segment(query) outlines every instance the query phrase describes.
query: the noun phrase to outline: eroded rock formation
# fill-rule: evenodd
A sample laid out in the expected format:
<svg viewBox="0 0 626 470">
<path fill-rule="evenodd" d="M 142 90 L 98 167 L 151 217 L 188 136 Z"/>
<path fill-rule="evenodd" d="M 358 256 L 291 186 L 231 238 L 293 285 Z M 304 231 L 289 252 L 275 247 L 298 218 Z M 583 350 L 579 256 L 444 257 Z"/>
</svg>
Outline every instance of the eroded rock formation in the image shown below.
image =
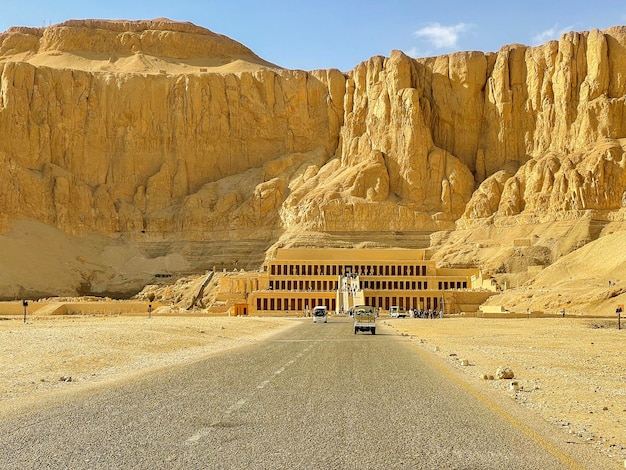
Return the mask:
<svg viewBox="0 0 626 470">
<path fill-rule="evenodd" d="M 460 230 L 478 225 L 534 222 L 575 219 L 594 210 L 594 218 L 623 222 L 626 203 L 624 165 L 626 70 L 626 27 L 569 34 L 540 47 L 506 46 L 496 53 L 467 52 L 415 60 L 398 51 L 363 62 L 345 74 L 337 70 L 304 71 L 286 70 L 264 61 L 243 45 L 194 25 L 161 19 L 149 21 L 71 21 L 46 28 L 13 28 L 0 35 L 0 205 L 0 231 L 8 232 L 16 219 L 33 219 L 77 236 L 95 233 L 140 244 L 239 239 L 275 241 L 281 233 L 302 230 L 364 232 Z M 194 260 L 190 269 L 205 269 L 213 263 Z"/>
<path fill-rule="evenodd" d="M 263 227 L 266 215 L 282 203 L 289 180 L 306 160 L 321 166 L 336 145 L 342 111 L 326 104 L 338 81 L 342 89 L 345 78 L 338 72 L 307 73 L 280 69 L 264 62 L 238 43 L 193 26 L 160 21 L 139 23 L 71 22 L 41 30 L 10 30 L 0 38 L 0 51 L 6 55 L 1 63 L 0 120 L 0 160 L 9 171 L 4 174 L 0 202 L 4 206 L 3 225 L 18 217 L 36 218 L 70 233 L 139 233 L 176 233 L 194 237 L 213 228 Z M 216 64 L 238 60 L 257 70 L 232 73 L 210 72 Z M 168 60 L 184 65 L 188 73 L 169 73 Z M 131 70 L 117 69 L 109 63 L 123 60 L 132 62 Z M 37 61 L 44 56 L 58 57 L 40 66 Z"/>
</svg>

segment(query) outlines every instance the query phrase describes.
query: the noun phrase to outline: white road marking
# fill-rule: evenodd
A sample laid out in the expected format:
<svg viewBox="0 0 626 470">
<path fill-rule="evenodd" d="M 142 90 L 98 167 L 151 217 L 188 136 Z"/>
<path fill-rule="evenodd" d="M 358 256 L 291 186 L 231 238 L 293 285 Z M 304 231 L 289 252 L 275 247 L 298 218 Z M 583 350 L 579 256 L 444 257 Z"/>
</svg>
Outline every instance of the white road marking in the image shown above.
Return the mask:
<svg viewBox="0 0 626 470">
<path fill-rule="evenodd" d="M 190 445 L 195 443 L 199 441 L 203 438 L 207 436 L 211 433 L 213 428 L 209 427 L 203 427 L 205 428 L 200 428 L 197 432 L 185 441 L 185 444 Z"/>
<path fill-rule="evenodd" d="M 238 400 L 235 404 L 231 405 L 224 413 L 225 415 L 229 415 L 235 411 L 239 410 L 240 408 L 246 404 L 248 400 L 247 398 L 245 398 Z"/>
<path fill-rule="evenodd" d="M 214 430 L 213 426 L 199 428 L 199 430 L 185 441 L 185 444 L 189 445 L 197 443 L 202 439 L 208 436 Z M 223 418 L 226 418 L 243 407 L 248 401 L 254 393 L 253 391 L 248 397 L 240 399 L 237 402 L 226 409 L 223 414 Z M 274 377 L 277 377 L 285 371 L 287 367 L 296 363 L 296 359 L 300 358 L 306 353 L 312 349 L 312 345 L 310 345 L 294 357 L 296 358 L 289 361 L 282 367 L 274 372 Z M 256 386 L 256 390 L 260 390 L 265 388 L 270 384 L 272 379 L 265 380 Z"/>
</svg>

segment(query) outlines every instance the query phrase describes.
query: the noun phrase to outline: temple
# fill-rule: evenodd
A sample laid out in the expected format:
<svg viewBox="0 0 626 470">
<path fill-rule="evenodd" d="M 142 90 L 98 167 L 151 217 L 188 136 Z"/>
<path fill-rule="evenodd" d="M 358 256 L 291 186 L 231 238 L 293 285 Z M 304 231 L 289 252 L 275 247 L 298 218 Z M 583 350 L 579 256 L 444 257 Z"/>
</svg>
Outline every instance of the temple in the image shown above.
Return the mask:
<svg viewBox="0 0 626 470">
<path fill-rule="evenodd" d="M 285 248 L 277 250 L 275 257 L 264 264 L 260 272 L 252 273 L 235 273 L 222 278 L 220 286 L 221 297 L 233 306 L 233 314 L 265 315 L 308 314 L 314 307 L 324 305 L 332 312 L 340 313 L 347 312 L 353 305 L 366 304 L 385 312 L 392 306 L 398 306 L 402 309 L 437 311 L 443 313 L 475 312 L 478 308 L 495 290 L 490 279 L 484 280 L 479 268 L 438 268 L 435 261 L 429 259 L 427 249 L 352 249 Z"/>
</svg>

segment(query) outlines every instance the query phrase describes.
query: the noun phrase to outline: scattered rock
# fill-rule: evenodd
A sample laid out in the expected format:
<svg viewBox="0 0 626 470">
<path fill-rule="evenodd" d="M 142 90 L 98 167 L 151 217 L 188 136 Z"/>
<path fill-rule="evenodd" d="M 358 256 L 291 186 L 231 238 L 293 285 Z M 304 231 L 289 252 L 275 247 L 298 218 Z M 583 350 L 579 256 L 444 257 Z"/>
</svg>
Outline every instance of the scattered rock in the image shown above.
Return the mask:
<svg viewBox="0 0 626 470">
<path fill-rule="evenodd" d="M 501 367 L 497 369 L 496 374 L 496 378 L 499 379 L 512 379 L 515 377 L 514 373 L 510 367 Z"/>
<path fill-rule="evenodd" d="M 468 359 L 464 359 L 460 361 L 460 365 L 463 366 L 469 366 L 469 361 Z"/>
<path fill-rule="evenodd" d="M 72 382 L 72 377 L 70 376 L 61 376 L 59 379 L 59 381 L 66 382 Z"/>
<path fill-rule="evenodd" d="M 520 387 L 518 382 L 516 381 L 511 381 L 509 385 L 509 389 L 512 390 L 516 391 L 520 390 Z"/>
</svg>

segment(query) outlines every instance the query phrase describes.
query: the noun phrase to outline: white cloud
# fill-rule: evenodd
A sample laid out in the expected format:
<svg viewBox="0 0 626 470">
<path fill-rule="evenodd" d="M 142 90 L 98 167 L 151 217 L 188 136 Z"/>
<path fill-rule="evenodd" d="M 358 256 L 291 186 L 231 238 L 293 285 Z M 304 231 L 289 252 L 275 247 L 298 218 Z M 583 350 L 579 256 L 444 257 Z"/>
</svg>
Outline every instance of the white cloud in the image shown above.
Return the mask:
<svg viewBox="0 0 626 470">
<path fill-rule="evenodd" d="M 414 35 L 418 37 L 423 38 L 432 44 L 436 49 L 451 48 L 456 48 L 460 34 L 468 30 L 470 26 L 464 23 L 459 23 L 455 25 L 445 26 L 438 23 L 432 23 L 427 26 L 415 32 Z"/>
<path fill-rule="evenodd" d="M 552 27 L 537 34 L 532 38 L 532 45 L 540 45 L 545 43 L 551 40 L 558 40 L 561 35 L 573 30 L 573 24 L 559 29 L 558 24 Z"/>
<path fill-rule="evenodd" d="M 428 50 L 419 49 L 415 47 L 414 47 L 405 52 L 409 57 L 416 58 L 426 57 L 431 56 L 432 52 Z"/>
</svg>

